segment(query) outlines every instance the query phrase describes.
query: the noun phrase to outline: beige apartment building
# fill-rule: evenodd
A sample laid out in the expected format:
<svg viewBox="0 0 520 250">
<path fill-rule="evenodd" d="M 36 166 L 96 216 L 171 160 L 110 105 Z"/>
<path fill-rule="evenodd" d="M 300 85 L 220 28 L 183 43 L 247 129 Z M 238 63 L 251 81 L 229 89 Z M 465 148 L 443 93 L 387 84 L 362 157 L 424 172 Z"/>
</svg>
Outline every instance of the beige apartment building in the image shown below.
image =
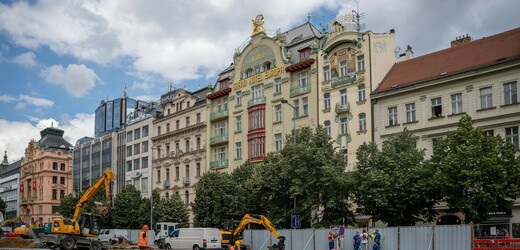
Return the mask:
<svg viewBox="0 0 520 250">
<path fill-rule="evenodd" d="M 364 143 L 372 140 L 372 118 L 370 94 L 396 61 L 395 31 L 391 29 L 389 33 L 358 32 L 354 14 L 347 14 L 338 17 L 329 23 L 332 29 L 323 39 L 323 46 L 320 50 L 318 64 L 318 85 L 315 89 L 319 97 L 318 108 L 318 123 L 323 126 L 338 148 L 345 156 L 347 163 L 346 170 L 353 171 L 356 163 L 356 152 L 358 147 Z M 411 57 L 411 48 L 409 48 L 403 58 Z"/>
<path fill-rule="evenodd" d="M 61 199 L 72 192 L 72 144 L 63 139 L 64 131 L 53 127 L 44 129 L 40 132 L 41 138 L 39 141 L 31 140 L 25 150 L 24 158 L 22 160 L 20 168 L 20 216 L 23 221 L 30 224 L 48 222 L 55 216 L 59 216 Z"/>
<path fill-rule="evenodd" d="M 471 116 L 475 126 L 479 127 L 487 136 L 500 135 L 508 142 L 512 143 L 520 154 L 520 141 L 519 137 L 520 121 L 520 103 L 518 99 L 518 85 L 520 78 L 520 28 L 473 41 L 469 36 L 460 37 L 451 42 L 452 47 L 396 64 L 373 93 L 372 98 L 374 105 L 374 125 L 375 141 L 379 146 L 390 135 L 401 131 L 406 127 L 418 137 L 417 147 L 426 149 L 427 156 L 431 156 L 437 138 L 445 137 L 449 131 L 455 130 L 462 115 L 467 114 Z M 490 215 L 490 220 L 499 228 L 520 227 L 520 204 L 518 200 L 512 211 L 500 211 Z M 450 218 L 451 223 L 460 222 L 463 215 L 459 214 L 448 215 L 444 213 L 437 222 Z"/>
<path fill-rule="evenodd" d="M 145 115 L 132 119 L 128 119 L 128 123 L 125 129 L 126 136 L 125 167 L 125 177 L 126 185 L 134 185 L 141 193 L 141 197 L 150 197 L 152 189 L 151 171 L 152 167 L 152 143 L 150 131 L 153 127 L 153 116 L 149 115 Z"/>
<path fill-rule="evenodd" d="M 170 91 L 162 96 L 160 102 L 160 109 L 163 113 L 153 120 L 152 145 L 153 157 L 152 161 L 153 171 L 152 185 L 153 189 L 159 189 L 161 197 L 169 197 L 172 195 L 179 195 L 188 207 L 190 214 L 190 223 L 194 222 L 190 203 L 194 202 L 195 194 L 195 189 L 197 181 L 207 169 L 206 156 L 206 112 L 207 108 L 206 101 L 206 97 L 208 88 L 205 88 L 192 92 L 182 89 L 178 89 Z"/>
</svg>

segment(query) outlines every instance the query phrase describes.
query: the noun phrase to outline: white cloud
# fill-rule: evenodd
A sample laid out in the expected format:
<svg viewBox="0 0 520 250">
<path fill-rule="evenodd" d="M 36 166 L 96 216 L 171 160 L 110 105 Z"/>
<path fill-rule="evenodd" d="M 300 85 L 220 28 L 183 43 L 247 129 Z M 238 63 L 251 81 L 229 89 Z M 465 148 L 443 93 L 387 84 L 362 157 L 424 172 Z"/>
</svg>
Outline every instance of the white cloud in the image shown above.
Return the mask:
<svg viewBox="0 0 520 250">
<path fill-rule="evenodd" d="M 60 65 L 55 65 L 50 67 L 46 69 L 41 72 L 42 77 L 48 82 L 54 84 L 63 86 L 67 92 L 71 95 L 75 97 L 81 97 L 85 95 L 90 90 L 95 87 L 97 81 L 101 80 L 94 71 L 84 65 L 70 64 L 65 68 Z"/>
<path fill-rule="evenodd" d="M 7 95 L 0 95 L 0 102 L 9 103 L 14 102 L 16 99 L 17 98 Z"/>
<path fill-rule="evenodd" d="M 95 119 L 93 114 L 76 114 L 73 119 L 70 120 L 62 125 L 54 118 L 39 119 L 35 126 L 29 122 L 12 121 L 0 119 L 0 127 L 9 129 L 4 129 L 0 130 L 0 151 L 8 150 L 7 151 L 10 163 L 23 157 L 24 151 L 31 139 L 39 140 L 41 138 L 39 132 L 45 128 L 51 126 L 51 124 L 55 127 L 64 130 L 64 138 L 70 143 L 74 145 L 77 139 L 86 136 L 93 136 L 94 132 L 94 121 Z M 32 120 L 37 120 L 34 116 Z"/>
<path fill-rule="evenodd" d="M 43 98 L 32 96 L 25 95 L 21 95 L 20 94 L 19 99 L 22 103 L 24 103 L 39 107 L 52 107 L 54 104 L 54 102 L 50 100 Z"/>
<path fill-rule="evenodd" d="M 13 62 L 17 64 L 21 65 L 25 67 L 33 67 L 38 65 L 38 63 L 36 59 L 36 56 L 33 52 L 29 51 L 31 52 L 27 52 L 13 58 Z"/>
<path fill-rule="evenodd" d="M 139 95 L 141 96 L 137 96 L 133 97 L 134 99 L 142 101 L 150 102 L 159 100 L 159 97 L 148 95 Z"/>
</svg>

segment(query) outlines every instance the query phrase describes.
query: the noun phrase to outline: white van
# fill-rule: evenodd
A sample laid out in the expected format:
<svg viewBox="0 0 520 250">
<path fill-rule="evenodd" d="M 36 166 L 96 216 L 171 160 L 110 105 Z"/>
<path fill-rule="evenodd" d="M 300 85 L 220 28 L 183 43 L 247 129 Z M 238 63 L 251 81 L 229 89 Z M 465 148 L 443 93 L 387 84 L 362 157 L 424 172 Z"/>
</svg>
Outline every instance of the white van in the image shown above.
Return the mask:
<svg viewBox="0 0 520 250">
<path fill-rule="evenodd" d="M 156 234 L 154 238 L 154 244 L 158 246 L 161 249 L 165 248 L 164 247 L 164 239 L 168 237 L 168 235 L 172 234 L 174 230 L 181 228 L 179 223 L 169 222 L 160 222 L 156 224 L 155 228 L 155 232 Z"/>
<path fill-rule="evenodd" d="M 221 249 L 221 237 L 219 229 L 215 228 L 181 228 L 174 231 L 170 236 L 165 239 L 165 248 L 169 250 L 171 249 L 176 250 L 200 250 Z"/>
<path fill-rule="evenodd" d="M 120 229 L 103 229 L 98 236 L 98 239 L 104 244 L 113 244 L 117 242 L 119 237 L 120 236 L 124 237 L 128 240 L 129 239 L 128 230 Z"/>
</svg>

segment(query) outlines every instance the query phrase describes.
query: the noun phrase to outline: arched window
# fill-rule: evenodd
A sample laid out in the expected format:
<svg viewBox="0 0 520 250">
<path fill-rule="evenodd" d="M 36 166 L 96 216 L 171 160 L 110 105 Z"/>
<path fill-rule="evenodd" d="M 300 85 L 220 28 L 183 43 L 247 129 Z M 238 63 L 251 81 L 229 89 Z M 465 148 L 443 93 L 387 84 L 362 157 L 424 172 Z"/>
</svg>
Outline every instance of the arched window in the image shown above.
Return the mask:
<svg viewBox="0 0 520 250">
<path fill-rule="evenodd" d="M 252 68 L 248 68 L 250 69 L 247 69 L 245 73 L 246 77 L 246 78 L 250 77 L 254 75 L 254 69 Z"/>
<path fill-rule="evenodd" d="M 189 205 L 189 191 L 185 191 L 185 201 L 186 205 Z"/>
<path fill-rule="evenodd" d="M 185 147 L 185 152 L 189 152 L 190 150 L 190 140 L 188 139 L 185 144 L 186 144 Z"/>
<path fill-rule="evenodd" d="M 166 196 L 164 196 L 168 199 L 169 198 L 169 194 L 170 193 L 166 192 Z"/>
<path fill-rule="evenodd" d="M 197 137 L 196 143 L 197 145 L 197 150 L 200 149 L 201 149 L 201 141 L 200 137 Z"/>
<path fill-rule="evenodd" d="M 271 62 L 265 62 L 263 66 L 263 71 L 266 71 L 272 68 L 272 66 Z"/>
</svg>

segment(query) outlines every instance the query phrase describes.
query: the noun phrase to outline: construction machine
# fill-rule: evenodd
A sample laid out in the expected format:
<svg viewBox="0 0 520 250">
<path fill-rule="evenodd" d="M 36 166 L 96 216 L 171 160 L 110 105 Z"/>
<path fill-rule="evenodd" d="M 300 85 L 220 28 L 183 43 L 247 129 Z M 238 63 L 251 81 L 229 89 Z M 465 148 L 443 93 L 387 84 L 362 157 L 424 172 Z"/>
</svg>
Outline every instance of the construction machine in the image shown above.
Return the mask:
<svg viewBox="0 0 520 250">
<path fill-rule="evenodd" d="M 89 187 L 79 199 L 76 204 L 74 214 L 72 218 L 53 218 L 51 223 L 47 224 L 45 231 L 50 233 L 40 235 L 41 242 L 51 246 L 58 246 L 65 250 L 71 250 L 75 248 L 84 248 L 92 250 L 101 250 L 103 244 L 98 240 L 99 228 L 97 223 L 99 215 L 82 212 L 85 206 L 95 195 L 102 187 L 105 187 L 107 207 L 99 212 L 104 215 L 109 212 L 112 206 L 112 190 L 111 186 L 112 182 L 115 178 L 115 175 L 110 168 L 107 168 L 104 174 L 99 178 L 95 184 Z"/>
<path fill-rule="evenodd" d="M 252 224 L 256 224 L 261 225 L 270 231 L 271 234 L 280 241 L 276 244 L 271 245 L 273 246 L 268 246 L 268 249 L 273 250 L 285 250 L 285 237 L 280 235 L 274 226 L 268 218 L 262 215 L 250 214 L 246 214 L 242 219 L 238 225 L 235 230 L 229 230 L 225 228 L 220 231 L 222 238 L 222 245 L 224 249 L 228 249 L 236 243 L 234 242 L 240 240 L 240 235 L 247 225 Z"/>
</svg>

